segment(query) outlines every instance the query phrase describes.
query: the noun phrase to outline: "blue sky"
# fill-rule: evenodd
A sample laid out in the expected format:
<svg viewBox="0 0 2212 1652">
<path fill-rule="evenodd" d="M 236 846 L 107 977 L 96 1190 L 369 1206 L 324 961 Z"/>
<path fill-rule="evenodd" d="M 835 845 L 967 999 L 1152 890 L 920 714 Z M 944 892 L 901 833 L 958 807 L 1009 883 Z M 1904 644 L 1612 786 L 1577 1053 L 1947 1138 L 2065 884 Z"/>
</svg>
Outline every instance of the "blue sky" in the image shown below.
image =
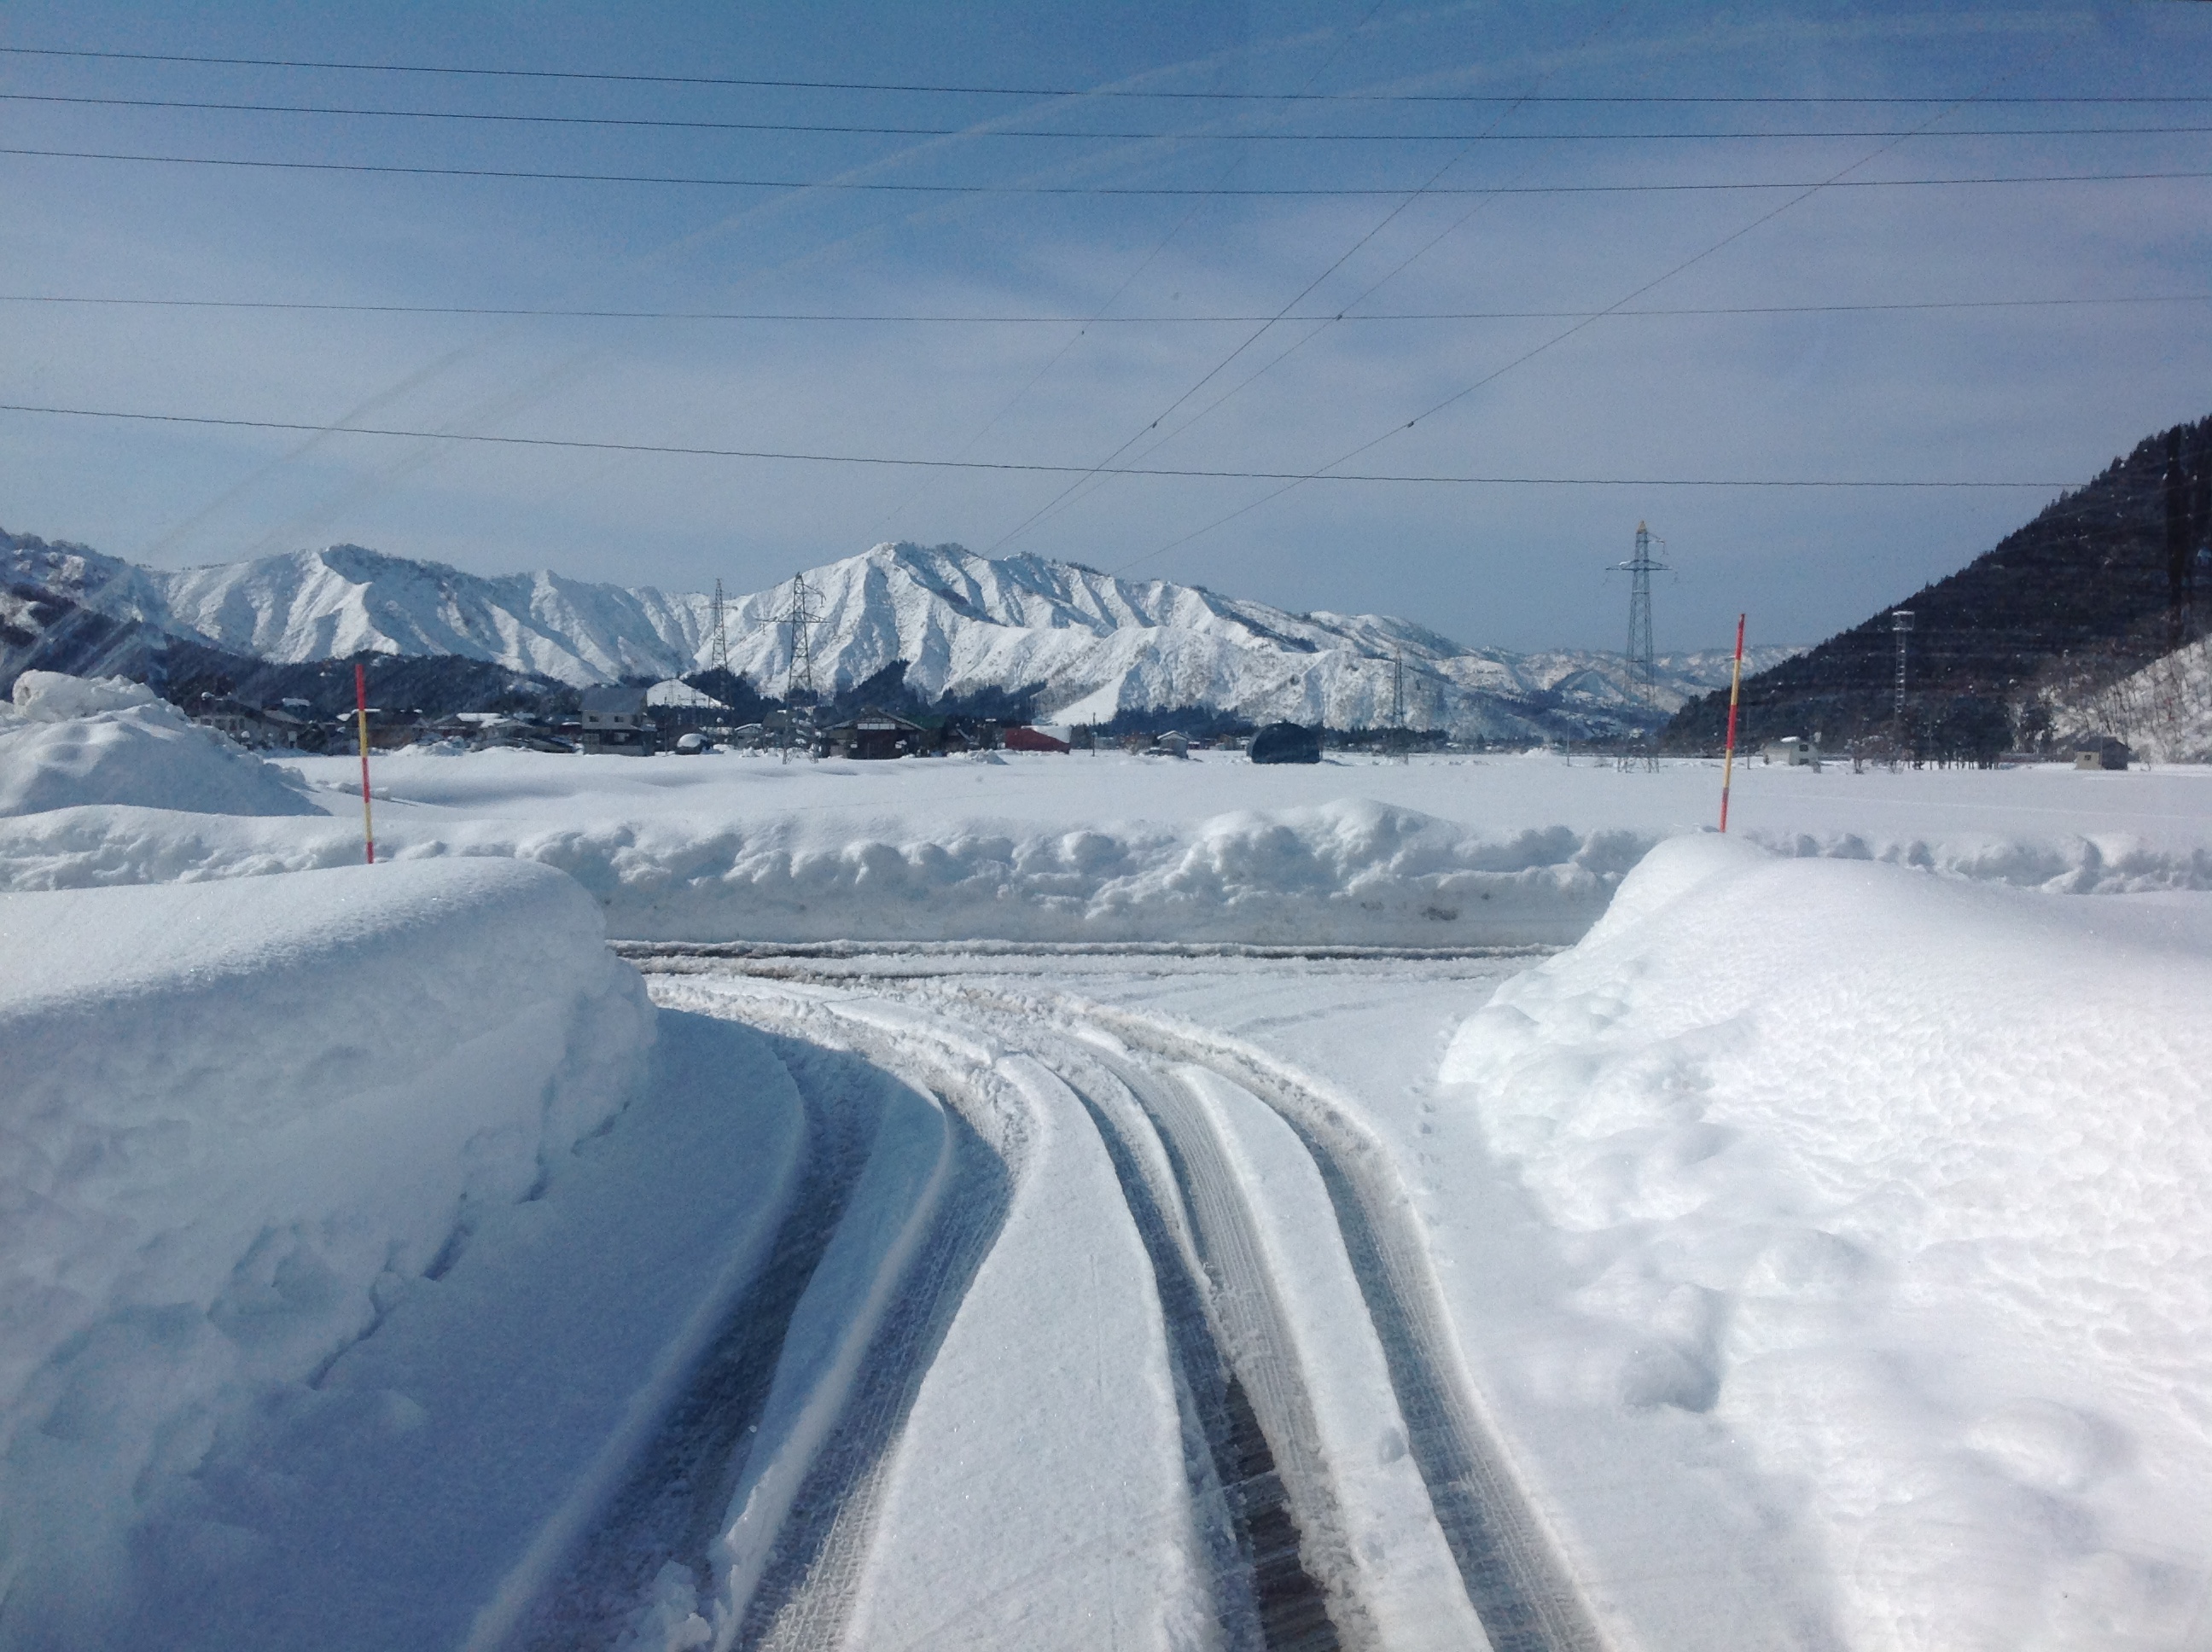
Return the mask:
<svg viewBox="0 0 2212 1652">
<path fill-rule="evenodd" d="M 289 68 L 0 52 L 0 148 L 95 154 L 839 185 L 802 188 L 345 172 L 0 155 L 0 402 L 113 412 L 787 453 L 1073 467 L 1074 474 L 690 457 L 0 413 L 0 523 L 172 567 L 348 540 L 488 573 L 534 567 L 665 587 L 755 589 L 887 538 L 1057 556 L 1310 608 L 1404 613 L 1475 644 L 1620 646 L 1627 592 L 1607 571 L 1648 518 L 1678 570 L 1657 597 L 1662 647 L 1719 646 L 1740 607 L 1766 640 L 1814 640 L 1966 561 L 2048 500 L 2052 489 L 1705 489 L 1687 479 L 2077 482 L 2153 428 L 2212 411 L 2212 285 L 2206 179 L 1894 185 L 1895 180 L 2211 171 L 2212 112 L 2212 6 L 2173 3 L 1963 7 L 1347 3 L 1011 6 L 125 6 L 27 0 L 0 15 L 0 47 L 653 76 L 629 81 Z M 1340 469 L 1395 477 L 1631 478 L 1652 486 L 1546 486 L 1081 475 L 1098 464 L 1303 476 L 1365 448 Z M 653 311 L 653 316 L 428 314 L 423 310 Z M 341 113 L 142 106 L 148 102 L 282 105 Z"/>
</svg>

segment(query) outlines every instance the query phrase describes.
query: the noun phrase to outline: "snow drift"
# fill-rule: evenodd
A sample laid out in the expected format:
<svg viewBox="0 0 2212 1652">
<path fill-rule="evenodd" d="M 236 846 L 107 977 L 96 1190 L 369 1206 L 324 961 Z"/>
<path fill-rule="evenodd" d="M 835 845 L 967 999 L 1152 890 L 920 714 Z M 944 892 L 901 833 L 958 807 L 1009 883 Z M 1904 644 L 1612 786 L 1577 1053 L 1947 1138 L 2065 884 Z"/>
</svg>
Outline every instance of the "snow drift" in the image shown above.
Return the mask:
<svg viewBox="0 0 2212 1652">
<path fill-rule="evenodd" d="M 128 1598 L 134 1521 L 182 1487 L 226 1428 L 269 1386 L 308 1380 L 375 1327 L 415 1280 L 452 1266 L 480 1217 L 560 1179 L 569 1148 L 623 1107 L 653 1042 L 653 1013 L 635 973 L 607 955 L 598 912 L 571 881 L 538 866 L 490 860 L 352 869 L 224 884 L 0 896 L 0 1198 L 8 1239 L 0 1254 L 0 1565 L 11 1580 L 0 1643 L 94 1645 Z"/>
<path fill-rule="evenodd" d="M 0 817 L 91 805 L 125 805 L 216 814 L 259 816 L 321 815 L 297 774 L 254 757 L 215 732 L 197 726 L 145 688 L 121 678 L 83 679 L 52 672 L 24 671 L 15 683 L 12 713 L 0 708 Z"/>
<path fill-rule="evenodd" d="M 2078 902 L 1933 879 L 1886 866 L 1785 859 L 1710 835 L 1663 843 L 1625 881 L 1610 911 L 1579 946 L 1508 984 L 1457 1032 L 1442 1069 L 1553 1228 L 1568 1291 L 1557 1330 L 1516 1351 L 1520 1382 L 1553 1402 L 1707 1421 L 1713 1457 L 1745 1450 L 1765 1483 L 1742 1491 L 1820 1555 L 1838 1640 L 1852 1647 L 2180 1647 L 2202 1622 L 2212 1582 L 2212 916 L 2193 896 Z"/>
</svg>

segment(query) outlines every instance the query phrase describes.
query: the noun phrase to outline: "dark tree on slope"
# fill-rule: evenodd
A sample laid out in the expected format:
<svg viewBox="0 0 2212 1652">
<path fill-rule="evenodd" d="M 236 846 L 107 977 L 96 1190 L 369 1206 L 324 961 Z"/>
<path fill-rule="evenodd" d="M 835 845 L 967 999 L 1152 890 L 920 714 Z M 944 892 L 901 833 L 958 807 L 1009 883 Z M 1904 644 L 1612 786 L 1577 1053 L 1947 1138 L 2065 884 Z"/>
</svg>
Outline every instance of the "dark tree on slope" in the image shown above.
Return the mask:
<svg viewBox="0 0 2212 1652">
<path fill-rule="evenodd" d="M 2202 629 L 2193 573 L 2212 515 L 2197 502 L 2212 496 L 2212 416 L 2148 438 L 2084 488 L 2063 496 L 1966 568 L 1897 601 L 1915 613 L 1908 686 L 1923 742 L 1958 701 L 1999 708 L 2017 732 L 2033 733 L 2037 708 L 2050 691 L 2085 692 L 2115 682 Z M 1831 750 L 1873 736 L 1910 750 L 1913 731 L 1893 726 L 1894 642 L 1887 608 L 1809 651 L 1745 680 L 1740 738 L 1754 744 L 1790 734 L 1820 734 Z M 1673 750 L 1717 750 L 1726 726 L 1728 695 L 1724 689 L 1691 701 L 1668 723 L 1662 741 Z M 1987 714 L 1975 712 L 1976 750 L 1987 744 Z"/>
<path fill-rule="evenodd" d="M 689 674 L 682 681 L 731 708 L 735 724 L 741 725 L 761 721 L 769 712 L 781 708 L 781 702 L 759 693 L 746 677 L 721 665 Z"/>
</svg>

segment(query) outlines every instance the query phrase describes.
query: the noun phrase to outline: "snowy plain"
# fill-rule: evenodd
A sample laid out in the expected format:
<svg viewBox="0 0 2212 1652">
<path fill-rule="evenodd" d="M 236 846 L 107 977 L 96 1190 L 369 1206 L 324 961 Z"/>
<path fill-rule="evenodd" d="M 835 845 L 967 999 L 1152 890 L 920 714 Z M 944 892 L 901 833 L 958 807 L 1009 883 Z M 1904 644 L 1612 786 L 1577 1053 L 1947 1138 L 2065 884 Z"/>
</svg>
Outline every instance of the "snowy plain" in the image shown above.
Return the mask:
<svg viewBox="0 0 2212 1652">
<path fill-rule="evenodd" d="M 161 772 L 172 808 L 106 800 L 146 747 L 85 734 L 146 714 L 62 699 L 0 728 L 0 781 L 32 803 L 0 820 L 0 1127 L 4 1147 L 0 1645 L 1261 1646 L 2199 1648 L 2212 1629 L 2212 774 L 1739 768 L 1729 840 L 1706 832 L 1719 774 L 1695 762 L 1641 774 L 1553 755 L 1277 768 L 1107 755 L 882 763 L 412 755 L 376 762 L 379 866 L 361 867 L 356 766 L 307 759 L 264 777 L 315 815 L 251 814 L 215 780 L 253 761 L 211 742 Z"/>
</svg>

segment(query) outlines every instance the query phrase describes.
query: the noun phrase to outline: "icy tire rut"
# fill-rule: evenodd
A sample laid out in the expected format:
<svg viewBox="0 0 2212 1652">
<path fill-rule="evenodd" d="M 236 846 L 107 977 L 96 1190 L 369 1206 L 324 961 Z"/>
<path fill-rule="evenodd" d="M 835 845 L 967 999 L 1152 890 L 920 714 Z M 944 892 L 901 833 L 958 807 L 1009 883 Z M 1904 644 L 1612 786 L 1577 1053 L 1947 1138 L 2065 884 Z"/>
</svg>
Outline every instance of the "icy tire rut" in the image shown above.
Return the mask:
<svg viewBox="0 0 2212 1652">
<path fill-rule="evenodd" d="M 781 960 L 770 982 L 732 963 L 660 957 L 644 963 L 649 974 L 687 976 L 684 999 L 794 1041 L 835 1020 L 848 1060 L 944 1096 L 967 1124 L 971 1191 L 987 1163 L 1000 1176 L 994 1207 L 1003 1213 L 1007 1181 L 1020 1175 L 1018 1143 L 992 1142 L 986 1100 L 957 1096 L 958 1061 L 941 1048 L 918 1062 L 911 1041 L 859 1031 L 834 1005 L 872 999 L 920 1006 L 994 1048 L 1030 1055 L 1067 1084 L 1103 1140 L 1157 1282 L 1183 1428 L 1191 1501 L 1224 1646 L 1273 1649 L 1488 1643 L 1504 1652 L 1576 1652 L 1604 1645 L 1524 1494 L 1455 1351 L 1425 1248 L 1390 1164 L 1344 1106 L 1317 1086 L 1236 1041 L 1065 996 L 1016 999 L 927 978 L 807 981 Z M 1255 1225 L 1267 1218 L 1224 1156 L 1223 1086 L 1287 1126 L 1311 1164 L 1380 1356 L 1437 1540 L 1448 1554 L 1469 1632 L 1455 1640 L 1407 1628 L 1407 1603 L 1361 1569 L 1347 1525 L 1346 1495 L 1320 1444 L 1313 1391 Z M 995 1223 L 945 1220 L 934 1230 L 921 1297 L 932 1306 L 880 1331 L 888 1357 L 868 1366 L 891 1391 L 864 1404 L 857 1391 L 774 1540 L 774 1557 L 720 1643 L 764 1647 L 833 1644 L 872 1522 L 873 1480 L 963 1286 L 995 1232 Z M 726 1467 L 698 1507 L 726 1497 L 737 1471 Z M 642 1500 L 655 1467 L 644 1463 L 635 1478 Z M 794 1237 L 792 1267 L 803 1266 L 805 1241 Z"/>
</svg>

